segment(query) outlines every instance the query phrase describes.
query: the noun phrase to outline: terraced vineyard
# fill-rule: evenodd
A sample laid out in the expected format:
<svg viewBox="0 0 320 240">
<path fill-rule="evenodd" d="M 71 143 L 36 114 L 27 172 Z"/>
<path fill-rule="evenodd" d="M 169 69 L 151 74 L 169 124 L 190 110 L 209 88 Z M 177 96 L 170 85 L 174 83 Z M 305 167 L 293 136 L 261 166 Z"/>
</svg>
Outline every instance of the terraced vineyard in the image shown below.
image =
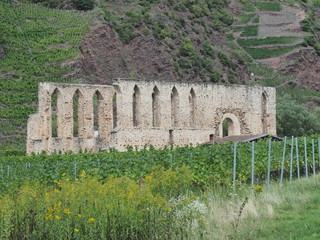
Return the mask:
<svg viewBox="0 0 320 240">
<path fill-rule="evenodd" d="M 302 47 L 304 39 L 308 34 L 301 30 L 300 22 L 306 17 L 305 13 L 297 8 L 285 6 L 277 2 L 259 2 L 254 5 L 250 3 L 243 8 L 243 13 L 238 19 L 233 26 L 233 33 L 238 44 L 257 61 L 271 66 L 272 67 L 277 61 L 276 57 L 292 52 Z"/>
<path fill-rule="evenodd" d="M 6 3 L 2 1 L 0 3 L 0 50 L 3 49 L 3 57 L 0 56 L 0 149 L 12 148 L 17 149 L 25 149 L 25 130 L 28 114 L 36 112 L 37 93 L 38 83 L 42 81 L 51 81 L 58 82 L 71 81 L 63 77 L 73 69 L 63 62 L 77 57 L 79 53 L 79 45 L 85 34 L 89 28 L 90 18 L 82 14 L 46 8 L 38 5 L 21 3 L 17 4 Z"/>
</svg>

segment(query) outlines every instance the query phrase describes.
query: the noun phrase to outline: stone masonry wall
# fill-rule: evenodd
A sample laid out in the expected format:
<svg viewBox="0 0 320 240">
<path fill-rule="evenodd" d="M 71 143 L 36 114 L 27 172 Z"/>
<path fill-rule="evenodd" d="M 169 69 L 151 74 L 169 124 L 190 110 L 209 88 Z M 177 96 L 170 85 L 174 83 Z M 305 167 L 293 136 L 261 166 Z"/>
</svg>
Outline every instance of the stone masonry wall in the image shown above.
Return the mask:
<svg viewBox="0 0 320 240">
<path fill-rule="evenodd" d="M 189 144 L 194 145 L 207 142 L 215 138 L 223 136 L 222 123 L 225 118 L 229 121 L 228 135 L 240 135 L 265 133 L 276 134 L 275 89 L 270 87 L 234 85 L 229 86 L 205 83 L 192 83 L 136 81 L 127 79 L 115 79 L 112 85 L 95 85 L 73 84 L 41 83 L 39 87 L 39 106 L 38 113 L 30 116 L 28 124 L 28 144 L 27 149 L 28 153 L 45 151 L 49 153 L 56 151 L 71 151 L 76 152 L 80 150 L 95 151 L 111 147 L 124 151 L 129 146 L 136 146 L 140 148 L 150 144 L 158 148 L 171 144 L 182 146 Z M 57 112 L 58 134 L 57 138 L 52 136 L 52 123 L 51 96 L 54 91 L 59 92 L 58 97 Z M 81 95 L 79 102 L 78 120 L 79 124 L 79 136 L 73 137 L 73 97 L 77 90 Z M 98 91 L 101 96 L 98 113 L 99 117 L 99 136 L 94 132 L 93 111 L 93 95 Z"/>
</svg>

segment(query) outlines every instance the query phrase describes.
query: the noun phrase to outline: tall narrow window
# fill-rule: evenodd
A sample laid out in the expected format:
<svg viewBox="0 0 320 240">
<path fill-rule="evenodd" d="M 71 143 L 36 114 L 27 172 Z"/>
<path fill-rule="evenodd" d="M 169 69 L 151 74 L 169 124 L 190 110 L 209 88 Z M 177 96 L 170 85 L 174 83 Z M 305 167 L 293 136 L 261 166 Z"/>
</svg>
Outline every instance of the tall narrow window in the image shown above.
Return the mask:
<svg viewBox="0 0 320 240">
<path fill-rule="evenodd" d="M 112 99 L 113 113 L 113 129 L 117 127 L 118 120 L 117 117 L 118 119 L 117 112 L 117 95 L 115 92 Z"/>
<path fill-rule="evenodd" d="M 152 119 L 153 127 L 159 127 L 160 125 L 160 93 L 157 87 L 154 87 L 152 95 Z"/>
<path fill-rule="evenodd" d="M 134 88 L 133 99 L 133 126 L 139 126 L 141 123 L 141 100 L 140 91 L 136 84 Z"/>
<path fill-rule="evenodd" d="M 196 96 L 194 91 L 193 88 L 192 88 L 189 95 L 189 113 L 190 119 L 189 118 L 190 126 L 191 127 L 195 127 L 195 117 L 196 101 Z"/>
<path fill-rule="evenodd" d="M 262 129 L 263 133 L 267 133 L 267 96 L 265 92 L 262 93 L 261 102 L 261 117 Z"/>
<path fill-rule="evenodd" d="M 102 102 L 103 98 L 100 92 L 98 91 L 97 90 L 93 96 L 93 121 L 94 133 L 94 137 L 100 137 L 101 129 L 100 129 L 103 116 Z"/>
<path fill-rule="evenodd" d="M 76 137 L 81 137 L 83 132 L 82 133 L 83 125 L 83 111 L 81 110 L 83 103 L 83 96 L 79 90 L 80 89 L 77 89 L 73 96 L 73 136 Z"/>
<path fill-rule="evenodd" d="M 51 135 L 53 137 L 60 137 L 60 127 L 59 110 L 58 106 L 60 101 L 59 101 L 61 96 L 60 91 L 56 88 L 53 92 L 51 96 Z"/>
<path fill-rule="evenodd" d="M 177 127 L 179 123 L 179 96 L 176 88 L 174 86 L 171 93 L 171 122 L 173 127 Z"/>
</svg>

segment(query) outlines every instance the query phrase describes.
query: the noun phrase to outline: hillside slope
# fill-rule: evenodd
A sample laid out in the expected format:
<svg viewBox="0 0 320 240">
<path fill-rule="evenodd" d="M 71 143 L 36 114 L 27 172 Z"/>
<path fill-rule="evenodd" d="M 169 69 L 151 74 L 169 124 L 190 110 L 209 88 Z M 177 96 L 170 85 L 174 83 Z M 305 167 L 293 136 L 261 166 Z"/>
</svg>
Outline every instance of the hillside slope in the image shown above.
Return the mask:
<svg viewBox="0 0 320 240">
<path fill-rule="evenodd" d="M 320 104 L 319 87 L 318 73 L 320 61 L 316 51 L 317 43 L 305 40 L 305 36 L 318 36 L 318 19 L 311 16 L 319 13 L 319 7 L 312 6 L 312 14 L 306 12 L 310 7 L 302 2 L 293 7 L 284 2 L 277 4 L 276 9 L 268 9 L 269 3 L 262 2 L 243 4 L 239 1 L 213 0 L 185 0 L 181 1 L 163 0 L 100 0 L 92 11 L 73 11 L 69 1 L 61 1 L 60 10 L 45 7 L 40 4 L 33 4 L 28 2 L 49 2 L 45 0 L 29 0 L 13 1 L 8 0 L 0 2 L 0 149 L 25 149 L 27 117 L 36 111 L 38 82 L 44 81 L 107 84 L 114 78 L 122 77 L 126 78 L 167 81 L 196 81 L 200 82 L 258 84 L 278 87 L 279 96 L 289 95 L 294 100 L 311 108 Z M 308 34 L 300 29 L 300 22 L 305 16 L 313 28 Z M 261 54 L 266 52 L 270 55 L 261 58 Z M 274 69 L 266 68 L 263 63 Z"/>
</svg>

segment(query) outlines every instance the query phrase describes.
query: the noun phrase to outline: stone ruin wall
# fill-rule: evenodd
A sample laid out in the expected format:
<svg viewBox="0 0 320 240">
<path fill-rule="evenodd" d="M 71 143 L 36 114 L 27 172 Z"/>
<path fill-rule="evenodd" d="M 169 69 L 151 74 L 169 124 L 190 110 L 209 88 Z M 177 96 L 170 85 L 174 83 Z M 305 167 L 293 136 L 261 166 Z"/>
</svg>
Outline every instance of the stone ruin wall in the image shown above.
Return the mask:
<svg viewBox="0 0 320 240">
<path fill-rule="evenodd" d="M 113 85 L 95 85 L 73 84 L 41 83 L 39 87 L 39 106 L 38 113 L 30 116 L 28 124 L 28 140 L 27 149 L 28 153 L 45 151 L 49 153 L 56 151 L 70 151 L 77 152 L 81 149 L 94 152 L 111 147 L 124 151 L 129 146 L 141 148 L 147 145 L 152 145 L 158 148 L 172 144 L 180 146 L 191 144 L 201 144 L 222 136 L 222 123 L 226 118 L 229 123 L 228 135 L 236 135 L 259 134 L 263 133 L 276 134 L 275 88 L 267 87 L 236 85 L 223 85 L 204 83 L 153 82 L 118 79 L 113 81 Z M 56 137 L 52 136 L 52 122 L 51 96 L 54 91 L 58 92 L 57 117 L 58 133 Z M 78 120 L 79 129 L 77 138 L 73 134 L 73 97 L 76 92 L 81 95 L 79 99 Z M 94 128 L 93 97 L 95 93 L 99 93 L 98 124 L 99 134 L 95 133 Z"/>
</svg>

